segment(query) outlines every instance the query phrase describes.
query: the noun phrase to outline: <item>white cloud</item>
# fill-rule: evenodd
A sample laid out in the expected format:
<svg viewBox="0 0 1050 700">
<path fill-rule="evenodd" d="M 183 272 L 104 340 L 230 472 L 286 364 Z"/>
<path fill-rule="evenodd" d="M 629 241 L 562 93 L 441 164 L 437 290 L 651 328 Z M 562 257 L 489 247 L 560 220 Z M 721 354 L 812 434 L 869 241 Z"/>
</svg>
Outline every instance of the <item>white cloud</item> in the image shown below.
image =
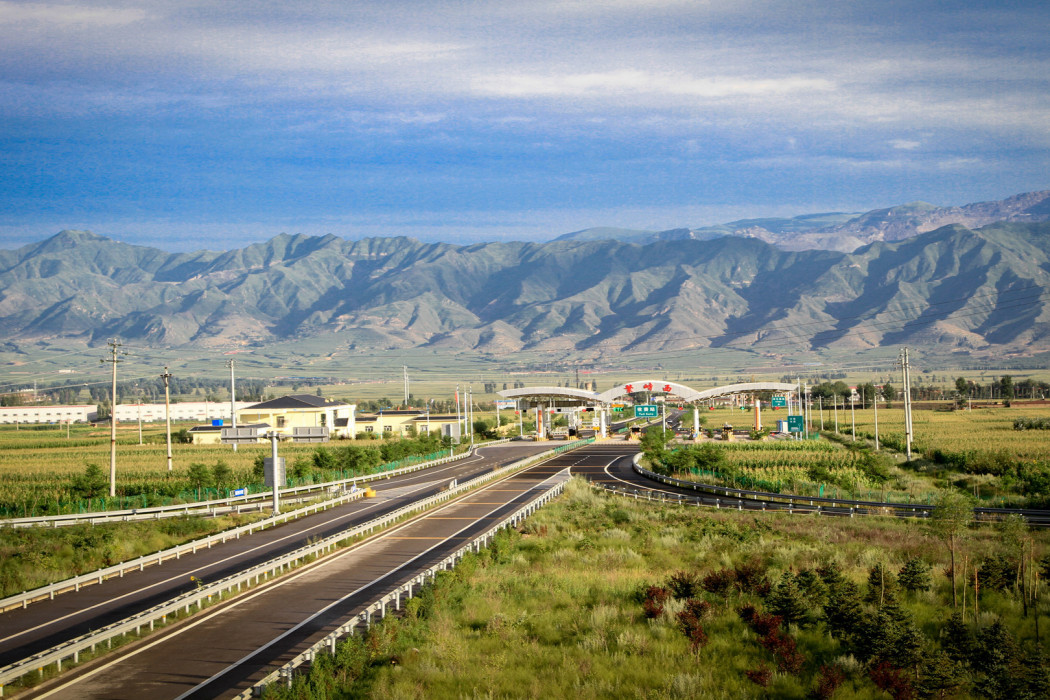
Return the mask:
<svg viewBox="0 0 1050 700">
<path fill-rule="evenodd" d="M 22 3 L 0 1 L 0 25 L 33 25 L 66 26 L 117 27 L 132 24 L 143 20 L 147 15 L 146 11 L 140 8 L 100 7 L 87 7 L 77 4 Z"/>
<path fill-rule="evenodd" d="M 659 74 L 638 70 L 619 70 L 610 72 L 541 75 L 533 74 L 483 75 L 472 81 L 473 88 L 479 95 L 510 97 L 590 97 L 601 98 L 626 94 L 668 95 L 704 98 L 796 94 L 800 92 L 826 92 L 836 88 L 831 81 L 823 78 L 792 76 L 779 79 L 772 78 L 720 77 L 709 78 L 670 74 Z"/>
<path fill-rule="evenodd" d="M 920 148 L 922 144 L 918 141 L 899 139 L 895 139 L 888 141 L 891 147 L 898 150 L 914 150 Z"/>
</svg>

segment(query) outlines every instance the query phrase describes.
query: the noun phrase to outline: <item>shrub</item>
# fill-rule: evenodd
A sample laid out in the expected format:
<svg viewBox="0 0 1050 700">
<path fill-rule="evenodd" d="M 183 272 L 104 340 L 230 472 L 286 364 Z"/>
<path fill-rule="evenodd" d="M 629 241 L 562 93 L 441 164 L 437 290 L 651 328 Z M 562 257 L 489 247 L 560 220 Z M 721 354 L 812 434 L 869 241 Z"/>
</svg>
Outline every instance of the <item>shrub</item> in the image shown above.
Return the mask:
<svg viewBox="0 0 1050 700">
<path fill-rule="evenodd" d="M 768 686 L 772 679 L 772 671 L 764 663 L 757 668 L 745 671 L 747 678 L 759 686 L 764 688 Z"/>
<path fill-rule="evenodd" d="M 905 672 L 892 666 L 889 662 L 883 661 L 871 669 L 869 676 L 876 686 L 890 694 L 894 700 L 910 700 L 915 697 L 915 691 Z"/>
<path fill-rule="evenodd" d="M 820 672 L 818 678 L 817 687 L 814 692 L 814 696 L 821 700 L 829 700 L 838 688 L 845 681 L 845 676 L 841 668 L 836 665 L 821 665 Z"/>
<path fill-rule="evenodd" d="M 709 573 L 701 579 L 701 585 L 705 591 L 717 595 L 724 597 L 728 597 L 729 593 L 732 589 L 736 581 L 735 571 L 727 569 L 721 569 L 721 570 Z"/>
<path fill-rule="evenodd" d="M 699 584 L 697 575 L 686 571 L 678 571 L 669 578 L 667 586 L 676 600 L 691 599 L 699 587 Z"/>
<path fill-rule="evenodd" d="M 655 586 L 650 586 L 646 591 L 645 598 L 643 602 L 643 610 L 646 617 L 650 619 L 658 618 L 664 612 L 664 605 L 669 597 L 669 593 L 666 588 Z"/>
</svg>

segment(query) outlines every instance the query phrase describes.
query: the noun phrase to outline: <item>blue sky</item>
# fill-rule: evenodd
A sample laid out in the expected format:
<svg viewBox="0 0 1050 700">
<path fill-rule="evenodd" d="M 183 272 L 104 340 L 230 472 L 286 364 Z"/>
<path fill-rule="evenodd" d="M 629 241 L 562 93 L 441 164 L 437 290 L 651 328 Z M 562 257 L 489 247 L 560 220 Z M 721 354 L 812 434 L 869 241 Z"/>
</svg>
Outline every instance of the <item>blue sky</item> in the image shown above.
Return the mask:
<svg viewBox="0 0 1050 700">
<path fill-rule="evenodd" d="M 71 227 L 167 250 L 235 248 L 283 232 L 344 236 L 409 235 L 429 241 L 540 240 L 591 226 L 660 229 L 826 211 L 860 211 L 918 200 L 950 206 L 1050 187 L 1050 13 L 1044 2 L 1001 2 L 986 8 L 963 2 L 594 0 L 437 2 L 195 1 L 42 3 L 0 0 L 0 247 L 9 249 Z"/>
</svg>

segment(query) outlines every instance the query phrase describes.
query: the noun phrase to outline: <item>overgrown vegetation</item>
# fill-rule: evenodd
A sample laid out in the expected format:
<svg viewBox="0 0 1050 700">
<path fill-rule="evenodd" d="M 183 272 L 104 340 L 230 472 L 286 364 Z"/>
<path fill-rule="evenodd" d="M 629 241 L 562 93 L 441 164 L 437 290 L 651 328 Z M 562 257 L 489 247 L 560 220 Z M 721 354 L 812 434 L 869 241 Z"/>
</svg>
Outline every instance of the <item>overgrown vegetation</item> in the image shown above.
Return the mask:
<svg viewBox="0 0 1050 700">
<path fill-rule="evenodd" d="M 76 525 L 58 528 L 0 529 L 0 598 L 95 570 L 247 523 L 262 516 L 256 514 L 214 518 L 180 517 L 150 521 Z"/>
<path fill-rule="evenodd" d="M 1010 528 L 966 530 L 957 553 L 961 578 L 978 575 L 977 595 L 952 606 L 947 549 L 915 523 L 879 518 L 847 520 L 769 513 L 761 516 L 639 503 L 597 493 L 575 481 L 564 497 L 530 518 L 519 532 L 501 533 L 490 549 L 469 558 L 410 604 L 404 619 L 389 619 L 296 678 L 290 690 L 274 687 L 268 697 L 553 697 L 788 698 L 1045 697 L 1049 691 L 1046 635 L 1036 636 L 1036 620 L 1047 608 L 1035 585 L 1034 560 L 1046 550 L 1046 535 L 1021 531 L 1022 549 L 1007 544 Z M 1022 576 L 1003 576 L 1004 567 Z"/>
</svg>

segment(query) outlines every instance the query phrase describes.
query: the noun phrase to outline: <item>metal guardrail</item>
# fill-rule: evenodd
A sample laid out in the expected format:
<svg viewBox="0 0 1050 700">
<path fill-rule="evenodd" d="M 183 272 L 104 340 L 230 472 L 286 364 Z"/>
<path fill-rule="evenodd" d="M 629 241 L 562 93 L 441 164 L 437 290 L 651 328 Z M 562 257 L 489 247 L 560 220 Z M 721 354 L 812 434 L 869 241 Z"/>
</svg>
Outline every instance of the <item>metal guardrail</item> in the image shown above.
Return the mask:
<svg viewBox="0 0 1050 700">
<path fill-rule="evenodd" d="M 380 619 L 386 616 L 388 606 L 393 604 L 395 610 L 401 610 L 402 597 L 412 598 L 416 589 L 426 585 L 428 580 L 433 581 L 439 571 L 452 569 L 468 553 L 476 553 L 488 545 L 492 538 L 503 528 L 512 527 L 562 493 L 568 480 L 565 471 L 558 473 L 563 478 L 541 495 L 439 562 L 365 606 L 363 610 L 342 623 L 333 631 L 291 660 L 236 696 L 234 700 L 246 700 L 261 695 L 266 686 L 280 681 L 291 688 L 295 671 L 305 665 L 313 662 L 317 655 L 324 653 L 335 654 L 338 641 L 347 636 L 354 634 L 358 625 L 363 624 L 366 630 L 370 627 L 377 613 Z"/>
<path fill-rule="evenodd" d="M 59 593 L 79 590 L 81 586 L 99 583 L 108 578 L 121 577 L 128 571 L 141 570 L 150 565 L 159 564 L 168 559 L 179 559 L 182 554 L 195 553 L 198 549 L 209 548 L 217 543 L 224 543 L 229 539 L 238 539 L 243 534 L 249 535 L 256 531 L 332 507 L 360 497 L 360 492 L 353 494 L 345 492 L 345 487 L 389 478 L 469 457 L 470 452 L 419 464 L 380 474 L 371 475 L 306 487 L 282 490 L 282 494 L 320 486 L 328 489 L 335 487 L 344 489 L 344 493 L 332 499 L 235 528 L 134 559 L 7 597 L 0 600 L 0 613 L 19 607 L 25 608 L 29 603 L 46 599 L 51 600 Z"/>
<path fill-rule="evenodd" d="M 268 490 L 252 494 L 183 504 L 87 513 L 0 519 L 0 527 L 22 528 L 27 527 L 55 527 L 82 523 L 95 524 L 104 522 L 145 520 L 190 515 L 200 515 L 211 516 L 257 510 L 260 503 L 268 505 L 273 493 Z M 316 484 L 285 488 L 280 491 L 283 496 L 335 488 L 345 484 L 394 476 L 464 458 L 470 455 L 470 452 L 399 468 L 394 470 Z M 509 441 L 508 438 L 475 445 L 475 449 Z"/>
<path fill-rule="evenodd" d="M 188 614 L 194 605 L 199 610 L 211 600 L 274 577 L 303 561 L 334 550 L 345 540 L 370 534 L 377 529 L 389 525 L 410 514 L 451 499 L 481 484 L 568 450 L 593 442 L 589 439 L 566 444 L 497 469 L 422 500 L 405 506 L 374 520 L 350 528 L 210 584 L 201 585 L 197 590 L 191 591 L 120 621 L 65 642 L 4 667 L 0 669 L 0 698 L 3 694 L 3 687 L 29 673 L 54 664 L 60 673 L 64 661 L 79 662 L 80 653 L 93 652 L 96 647 L 104 643 L 112 646 L 112 640 L 130 633 L 139 634 L 144 627 L 153 630 L 158 622 L 164 624 L 169 616 L 174 616 L 181 612 Z"/>
<path fill-rule="evenodd" d="M 753 491 L 682 480 L 658 474 L 639 465 L 642 456 L 639 452 L 633 459 L 633 468 L 639 474 L 660 483 L 715 496 L 723 496 L 741 501 L 745 499 L 775 506 L 788 511 L 845 514 L 847 509 L 851 518 L 853 514 L 884 514 L 891 513 L 899 516 L 929 518 L 935 507 L 929 505 L 819 497 L 813 497 Z M 1019 514 L 1025 517 L 1032 526 L 1044 527 L 1050 524 L 1050 511 L 1029 509 L 1003 509 L 974 507 L 975 520 L 994 521 L 1006 515 Z M 721 507 L 717 497 L 715 507 Z"/>
</svg>

